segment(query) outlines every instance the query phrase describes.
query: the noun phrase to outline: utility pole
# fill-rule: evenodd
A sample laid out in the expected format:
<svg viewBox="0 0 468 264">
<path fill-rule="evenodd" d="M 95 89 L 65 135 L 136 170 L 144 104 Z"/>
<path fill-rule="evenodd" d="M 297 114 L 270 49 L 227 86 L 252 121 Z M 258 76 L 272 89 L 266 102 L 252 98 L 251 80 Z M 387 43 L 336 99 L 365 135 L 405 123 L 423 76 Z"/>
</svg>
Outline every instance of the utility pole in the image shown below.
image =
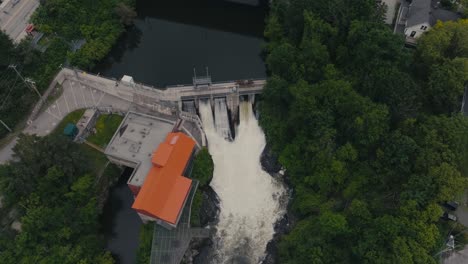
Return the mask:
<svg viewBox="0 0 468 264">
<path fill-rule="evenodd" d="M 41 100 L 42 100 L 42 96 L 35 86 L 35 82 L 29 78 L 27 78 L 25 79 L 16 68 L 16 65 L 9 65 L 8 67 L 13 69 L 25 84 L 31 89 L 35 91 Z"/>
<path fill-rule="evenodd" d="M 25 81 L 26 82 L 30 84 L 30 88 L 31 86 L 33 90 L 37 93 L 41 100 L 42 100 L 42 96 L 37 89 L 36 84 L 32 79 L 28 78 L 26 78 Z"/>
<path fill-rule="evenodd" d="M 12 131 L 1 119 L 0 122 L 9 132 L 13 132 Z"/>
</svg>

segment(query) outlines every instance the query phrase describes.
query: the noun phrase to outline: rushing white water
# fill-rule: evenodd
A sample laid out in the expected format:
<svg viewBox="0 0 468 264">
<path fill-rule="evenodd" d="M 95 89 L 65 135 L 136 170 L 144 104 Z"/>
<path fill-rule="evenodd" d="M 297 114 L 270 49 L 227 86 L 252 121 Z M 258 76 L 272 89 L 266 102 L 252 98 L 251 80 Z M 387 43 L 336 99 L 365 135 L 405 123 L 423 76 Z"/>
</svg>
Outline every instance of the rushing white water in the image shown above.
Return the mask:
<svg viewBox="0 0 468 264">
<path fill-rule="evenodd" d="M 214 110 L 215 118 L 215 125 L 217 134 L 221 135 L 226 139 L 231 139 L 231 136 L 229 123 L 229 119 L 227 118 L 228 114 L 225 98 L 215 98 L 214 101 L 214 106 L 215 112 Z"/>
<path fill-rule="evenodd" d="M 236 139 L 231 143 L 216 131 L 211 108 L 208 103 L 200 103 L 199 109 L 205 131 L 208 141 L 209 149 L 214 161 L 214 174 L 211 185 L 220 198 L 220 213 L 215 242 L 215 255 L 212 263 L 259 263 L 265 255 L 266 245 L 273 238 L 275 222 L 284 214 L 285 209 L 279 201 L 285 192 L 284 186 L 261 169 L 260 156 L 265 145 L 265 138 L 263 132 L 253 114 L 252 105 L 248 102 L 242 102 L 240 106 L 240 123 L 236 131 Z"/>
</svg>

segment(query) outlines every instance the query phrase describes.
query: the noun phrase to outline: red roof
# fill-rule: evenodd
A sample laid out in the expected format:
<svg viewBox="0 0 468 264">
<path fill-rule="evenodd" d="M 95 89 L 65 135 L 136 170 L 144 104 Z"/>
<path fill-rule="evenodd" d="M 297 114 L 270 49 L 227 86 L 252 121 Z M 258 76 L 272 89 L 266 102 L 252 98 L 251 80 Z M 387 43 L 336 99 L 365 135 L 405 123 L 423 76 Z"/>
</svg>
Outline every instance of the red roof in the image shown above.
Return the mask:
<svg viewBox="0 0 468 264">
<path fill-rule="evenodd" d="M 153 154 L 152 160 L 153 166 L 149 172 L 142 187 L 133 204 L 132 208 L 143 214 L 150 216 L 154 218 L 158 218 L 175 225 L 183 208 L 185 200 L 189 192 L 192 181 L 182 175 L 191 156 L 195 143 L 193 139 L 180 132 L 168 134 L 164 142 L 161 143 Z"/>
<path fill-rule="evenodd" d="M 31 33 L 35 28 L 33 24 L 28 24 L 25 30 L 27 33 Z"/>
</svg>

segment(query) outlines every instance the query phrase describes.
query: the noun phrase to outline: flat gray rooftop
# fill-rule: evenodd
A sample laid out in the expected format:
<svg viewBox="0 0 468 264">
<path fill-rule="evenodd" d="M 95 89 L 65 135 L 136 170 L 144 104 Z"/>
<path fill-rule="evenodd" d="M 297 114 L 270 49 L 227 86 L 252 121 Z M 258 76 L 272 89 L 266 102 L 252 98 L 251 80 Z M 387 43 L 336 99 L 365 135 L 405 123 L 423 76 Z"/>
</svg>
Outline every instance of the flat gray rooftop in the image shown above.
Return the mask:
<svg viewBox="0 0 468 264">
<path fill-rule="evenodd" d="M 167 134 L 172 131 L 175 122 L 158 117 L 133 112 L 129 112 L 121 123 L 119 127 L 105 150 L 105 154 L 120 159 L 130 161 L 136 164 L 134 172 L 128 183 L 137 186 L 142 186 L 147 174 L 152 167 L 151 158 L 153 152 L 158 146 L 165 139 Z"/>
</svg>

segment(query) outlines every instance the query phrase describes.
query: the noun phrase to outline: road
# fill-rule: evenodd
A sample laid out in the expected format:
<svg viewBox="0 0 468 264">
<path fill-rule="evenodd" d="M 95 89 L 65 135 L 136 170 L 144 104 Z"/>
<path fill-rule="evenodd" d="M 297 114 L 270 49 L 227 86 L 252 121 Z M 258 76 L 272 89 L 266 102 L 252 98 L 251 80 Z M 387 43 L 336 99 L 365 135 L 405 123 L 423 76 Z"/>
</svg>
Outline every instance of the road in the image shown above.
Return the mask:
<svg viewBox="0 0 468 264">
<path fill-rule="evenodd" d="M 39 0 L 19 0 L 15 5 L 13 0 L 5 0 L 0 6 L 0 27 L 13 41 L 17 43 L 21 41 L 26 35 L 25 29 L 28 23 L 31 16 L 36 9 L 39 5 Z"/>
<path fill-rule="evenodd" d="M 464 264 L 468 263 L 468 246 L 463 249 L 456 252 L 451 253 L 449 257 L 443 260 L 443 264 Z"/>
<path fill-rule="evenodd" d="M 387 9 L 385 17 L 385 23 L 389 25 L 392 25 L 396 10 L 395 10 L 397 6 L 400 2 L 400 0 L 381 0 L 387 5 Z"/>
</svg>

